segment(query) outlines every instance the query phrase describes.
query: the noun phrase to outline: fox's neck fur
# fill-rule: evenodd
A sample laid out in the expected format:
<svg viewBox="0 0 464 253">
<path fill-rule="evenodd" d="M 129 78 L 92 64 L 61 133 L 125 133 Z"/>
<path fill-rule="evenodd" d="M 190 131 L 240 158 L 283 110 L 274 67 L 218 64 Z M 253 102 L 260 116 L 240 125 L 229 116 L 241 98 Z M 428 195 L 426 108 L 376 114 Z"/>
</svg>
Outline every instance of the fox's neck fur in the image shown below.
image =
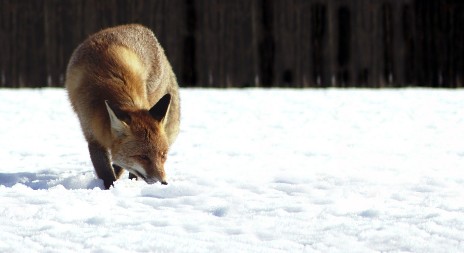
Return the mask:
<svg viewBox="0 0 464 253">
<path fill-rule="evenodd" d="M 86 73 L 95 72 L 90 76 L 96 80 L 91 80 L 99 91 L 105 95 L 105 99 L 115 108 L 122 110 L 132 111 L 140 109 L 149 109 L 150 107 L 146 82 L 148 77 L 148 71 L 139 58 L 134 52 L 123 46 L 117 45 L 111 45 L 99 55 L 103 58 L 96 64 L 90 64 L 86 66 Z"/>
</svg>

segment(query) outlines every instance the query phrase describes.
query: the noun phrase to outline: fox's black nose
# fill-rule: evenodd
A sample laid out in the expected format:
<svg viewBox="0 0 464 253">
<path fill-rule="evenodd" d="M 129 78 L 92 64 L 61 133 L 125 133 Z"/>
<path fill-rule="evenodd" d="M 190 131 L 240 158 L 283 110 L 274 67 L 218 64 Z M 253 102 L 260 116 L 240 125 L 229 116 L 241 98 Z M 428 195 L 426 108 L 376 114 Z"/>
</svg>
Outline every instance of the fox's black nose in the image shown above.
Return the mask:
<svg viewBox="0 0 464 253">
<path fill-rule="evenodd" d="M 167 185 L 169 184 L 165 181 L 162 181 L 161 184 L 163 185 Z"/>
</svg>

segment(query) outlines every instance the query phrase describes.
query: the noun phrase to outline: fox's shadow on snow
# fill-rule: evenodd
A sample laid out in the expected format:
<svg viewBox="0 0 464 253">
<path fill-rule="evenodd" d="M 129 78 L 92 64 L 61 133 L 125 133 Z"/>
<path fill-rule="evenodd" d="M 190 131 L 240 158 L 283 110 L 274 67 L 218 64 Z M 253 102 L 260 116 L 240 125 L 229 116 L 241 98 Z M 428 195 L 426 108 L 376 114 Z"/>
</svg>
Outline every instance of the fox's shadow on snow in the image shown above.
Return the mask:
<svg viewBox="0 0 464 253">
<path fill-rule="evenodd" d="M 70 190 L 75 189 L 84 189 L 103 188 L 103 184 L 101 180 L 97 179 L 90 173 L 79 175 L 68 175 L 67 177 L 63 177 L 62 175 L 46 170 L 35 173 L 24 172 L 16 173 L 0 173 L 0 185 L 7 187 L 13 187 L 14 185 L 21 184 L 35 190 L 44 190 L 52 188 L 61 185 L 65 188 Z"/>
</svg>

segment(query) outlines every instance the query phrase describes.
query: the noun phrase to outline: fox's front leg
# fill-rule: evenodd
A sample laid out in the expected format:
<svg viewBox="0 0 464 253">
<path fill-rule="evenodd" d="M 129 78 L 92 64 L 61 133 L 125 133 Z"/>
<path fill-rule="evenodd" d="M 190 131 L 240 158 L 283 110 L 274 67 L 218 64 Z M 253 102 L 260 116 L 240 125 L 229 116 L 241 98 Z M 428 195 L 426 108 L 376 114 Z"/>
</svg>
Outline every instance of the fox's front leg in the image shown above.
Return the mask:
<svg viewBox="0 0 464 253">
<path fill-rule="evenodd" d="M 116 176 L 111 164 L 110 158 L 108 150 L 99 144 L 95 142 L 89 142 L 88 146 L 92 163 L 94 167 L 96 173 L 98 177 L 104 181 L 104 185 L 107 190 L 112 186 L 114 181 L 116 181 Z"/>
</svg>

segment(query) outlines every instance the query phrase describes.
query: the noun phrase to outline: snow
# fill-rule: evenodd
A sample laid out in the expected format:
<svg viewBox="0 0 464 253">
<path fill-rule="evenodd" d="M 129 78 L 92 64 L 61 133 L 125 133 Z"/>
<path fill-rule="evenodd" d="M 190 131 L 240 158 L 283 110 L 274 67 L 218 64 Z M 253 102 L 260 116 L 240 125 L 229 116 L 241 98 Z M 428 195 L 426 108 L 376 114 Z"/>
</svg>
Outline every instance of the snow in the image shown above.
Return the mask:
<svg viewBox="0 0 464 253">
<path fill-rule="evenodd" d="M 211 89 L 181 89 L 182 115 L 181 133 L 170 151 L 166 166 L 169 185 L 148 185 L 142 181 L 129 180 L 126 175 L 109 190 L 102 190 L 102 182 L 95 177 L 85 142 L 63 89 L 44 89 L 0 90 L 0 252 L 464 252 L 464 90 L 410 89 L 377 90 L 361 89 L 332 89 L 310 90 L 274 89 L 215 90 Z"/>
</svg>

